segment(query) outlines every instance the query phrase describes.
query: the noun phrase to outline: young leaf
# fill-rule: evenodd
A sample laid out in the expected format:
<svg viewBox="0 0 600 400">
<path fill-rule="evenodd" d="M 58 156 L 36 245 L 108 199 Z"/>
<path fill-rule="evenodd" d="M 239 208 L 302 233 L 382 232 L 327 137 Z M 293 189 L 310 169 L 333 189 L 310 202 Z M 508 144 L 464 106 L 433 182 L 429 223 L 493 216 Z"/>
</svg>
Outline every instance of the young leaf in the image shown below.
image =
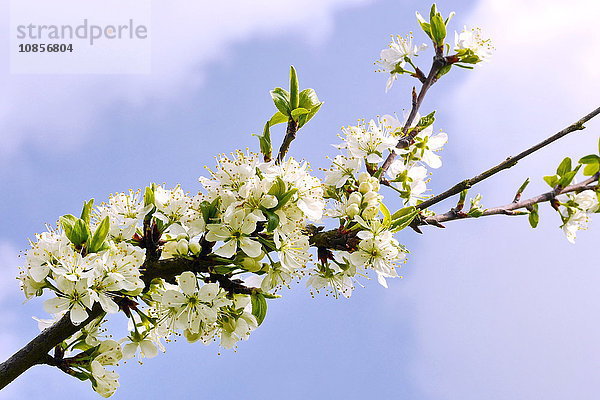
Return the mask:
<svg viewBox="0 0 600 400">
<path fill-rule="evenodd" d="M 294 119 L 297 119 L 297 117 L 302 115 L 310 113 L 310 110 L 308 110 L 304 108 L 297 108 L 293 110 L 292 110 L 291 114 Z"/>
<path fill-rule="evenodd" d="M 413 206 L 409 206 L 411 207 L 406 207 L 397 211 L 391 216 L 392 222 L 390 226 L 390 230 L 396 232 L 406 228 L 410 225 L 410 224 L 418 214 L 420 212 Z"/>
<path fill-rule="evenodd" d="M 110 224 L 109 218 L 107 215 L 98 225 L 90 241 L 89 240 L 88 251 L 90 253 L 95 253 L 101 250 L 104 246 L 106 238 L 109 232 Z"/>
<path fill-rule="evenodd" d="M 384 226 L 388 226 L 391 222 L 391 214 L 388 208 L 382 203 L 380 203 L 380 210 L 384 216 L 383 223 Z"/>
<path fill-rule="evenodd" d="M 264 127 L 263 134 L 261 135 L 254 135 L 258 137 L 259 141 L 260 150 L 264 157 L 265 162 L 270 162 L 272 155 L 272 146 L 270 132 L 270 124 L 271 123 L 267 122 Z"/>
<path fill-rule="evenodd" d="M 571 164 L 572 166 L 571 160 L 568 156 L 566 158 L 562 160 L 557 169 L 557 174 L 562 177 L 562 176 L 571 171 Z"/>
<path fill-rule="evenodd" d="M 555 175 L 551 175 L 553 176 L 544 176 L 543 179 L 549 186 L 553 188 L 558 184 L 559 180 L 559 178 Z"/>
<path fill-rule="evenodd" d="M 272 232 L 276 229 L 279 224 L 279 217 L 276 213 L 269 210 L 264 209 L 262 210 L 265 215 L 266 215 L 267 219 L 267 230 L 268 232 Z"/>
<path fill-rule="evenodd" d="M 285 90 L 278 87 L 270 91 L 271 96 L 276 107 L 281 113 L 287 116 L 290 116 L 291 109 L 289 100 L 291 95 Z"/>
<path fill-rule="evenodd" d="M 90 220 L 90 217 L 94 202 L 94 199 L 90 199 L 88 202 L 84 202 L 84 204 L 80 218 L 88 224 L 89 224 Z"/>
<path fill-rule="evenodd" d="M 269 121 L 269 125 L 272 126 L 276 125 L 276 124 L 288 122 L 289 118 L 289 116 L 285 115 L 278 111 L 273 115 Z"/>
<path fill-rule="evenodd" d="M 260 293 L 255 293 L 251 295 L 252 313 L 255 317 L 259 326 L 261 325 L 264 320 L 266 316 L 267 310 L 267 303 L 264 295 Z"/>
<path fill-rule="evenodd" d="M 59 223 L 68 238 L 70 236 L 73 229 L 73 227 L 78 218 L 70 214 L 66 214 L 68 215 L 61 216 L 59 219 Z"/>
<path fill-rule="evenodd" d="M 90 235 L 89 227 L 86 222 L 82 219 L 77 219 L 74 224 L 69 236 L 67 233 L 67 236 L 72 243 L 76 246 L 80 246 L 86 242 Z"/>
<path fill-rule="evenodd" d="M 532 228 L 536 228 L 538 226 L 539 220 L 538 208 L 538 204 L 533 204 L 530 211 L 528 219 L 529 223 Z"/>
<path fill-rule="evenodd" d="M 295 68 L 292 65 L 290 68 L 290 101 L 289 99 L 290 106 L 290 110 L 295 110 L 299 105 L 299 96 L 298 92 L 299 88 L 299 84 Z"/>
</svg>

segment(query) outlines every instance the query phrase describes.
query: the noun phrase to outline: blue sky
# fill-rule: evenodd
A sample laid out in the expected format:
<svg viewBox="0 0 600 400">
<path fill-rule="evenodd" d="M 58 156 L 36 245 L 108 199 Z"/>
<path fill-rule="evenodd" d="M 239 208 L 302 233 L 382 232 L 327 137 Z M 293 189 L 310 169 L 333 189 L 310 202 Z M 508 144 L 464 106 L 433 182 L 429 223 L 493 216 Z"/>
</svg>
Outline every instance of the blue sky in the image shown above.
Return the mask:
<svg viewBox="0 0 600 400">
<path fill-rule="evenodd" d="M 153 73 L 147 76 L 121 75 L 32 76 L 8 74 L 8 65 L 0 65 L 0 138 L 0 183 L 4 189 L 0 204 L 0 354 L 4 358 L 38 332 L 31 315 L 44 316 L 40 300 L 23 303 L 15 280 L 18 251 L 27 247 L 27 240 L 61 215 L 79 210 L 83 199 L 105 199 L 108 193 L 142 187 L 151 182 L 181 183 L 187 191 L 199 190 L 198 178 L 215 154 L 257 145 L 250 133 L 257 133 L 274 110 L 267 90 L 285 84 L 290 63 L 298 69 L 302 86 L 315 88 L 326 105 L 293 144 L 292 155 L 309 160 L 314 168 L 326 166 L 341 127 L 362 118 L 397 112 L 408 106 L 410 83 L 407 77 L 385 95 L 385 75 L 374 73 L 373 62 L 392 34 L 416 31 L 415 10 L 427 11 L 429 4 L 421 1 L 307 0 L 298 9 L 290 1 L 238 4 L 233 12 L 229 4 L 172 2 L 153 5 Z M 257 399 L 269 396 L 282 398 L 531 399 L 596 398 L 600 388 L 597 372 L 600 366 L 599 265 L 593 261 L 599 236 L 596 230 L 580 232 L 576 246 L 569 244 L 558 227 L 560 221 L 552 211 L 544 210 L 539 229 L 531 230 L 525 219 L 500 217 L 450 223 L 445 230 L 430 229 L 420 236 L 404 230 L 398 237 L 412 252 L 400 278 L 385 289 L 370 281 L 347 301 L 311 297 L 302 283 L 271 304 L 264 324 L 235 352 L 179 342 L 170 345 L 167 352 L 139 366 L 133 361 L 119 368 L 122 386 L 113 399 L 151 398 Z M 449 133 L 443 168 L 435 172 L 430 187 L 439 191 L 496 163 L 560 129 L 598 106 L 600 87 L 597 70 L 599 33 L 589 27 L 600 15 L 600 7 L 592 1 L 515 1 L 439 1 L 442 11 L 456 10 L 455 28 L 476 24 L 493 38 L 497 51 L 492 62 L 472 71 L 454 71 L 433 87 L 422 111 L 438 110 L 436 126 Z M 532 177 L 531 196 L 545 189 L 540 177 L 550 173 L 566 154 L 576 158 L 595 150 L 600 122 L 594 121 L 585 129 L 472 190 L 483 194 L 486 207 L 509 202 L 524 177 Z M 0 399 L 63 398 L 66 392 L 79 399 L 99 398 L 88 386 L 52 369 L 35 367 L 0 394 Z M 442 213 L 453 204 L 449 202 L 436 209 Z"/>
</svg>

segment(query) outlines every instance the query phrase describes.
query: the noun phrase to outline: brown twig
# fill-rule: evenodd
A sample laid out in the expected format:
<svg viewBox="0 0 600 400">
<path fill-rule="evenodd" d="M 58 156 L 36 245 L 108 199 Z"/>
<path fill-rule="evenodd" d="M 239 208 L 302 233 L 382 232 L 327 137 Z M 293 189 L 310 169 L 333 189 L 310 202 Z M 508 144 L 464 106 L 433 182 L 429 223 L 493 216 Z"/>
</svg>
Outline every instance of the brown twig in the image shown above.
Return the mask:
<svg viewBox="0 0 600 400">
<path fill-rule="evenodd" d="M 583 117 L 579 120 L 539 143 L 516 155 L 508 158 L 497 165 L 472 178 L 461 181 L 449 189 L 440 194 L 433 197 L 416 206 L 420 209 L 425 209 L 463 191 L 503 170 L 510 168 L 518 163 L 522 159 L 572 132 L 584 129 L 585 128 L 583 124 L 600 114 L 600 107 L 599 107 Z"/>
<path fill-rule="evenodd" d="M 485 210 L 481 216 L 500 215 L 519 215 L 515 210 L 525 209 L 529 209 L 535 204 L 552 201 L 557 195 L 575 192 L 579 192 L 590 189 L 595 190 L 598 186 L 591 184 L 598 181 L 598 174 L 597 174 L 577 184 L 571 185 L 564 188 L 558 192 L 554 190 L 545 193 L 528 199 L 516 202 L 512 202 L 506 205 Z M 461 219 L 474 218 L 465 213 L 459 214 L 452 210 L 445 213 L 426 218 L 418 223 L 421 225 L 434 225 L 440 227 L 441 223 L 449 221 Z"/>
<path fill-rule="evenodd" d="M 287 124 L 286 133 L 283 140 L 278 153 L 276 161 L 277 164 L 280 164 L 283 160 L 288 151 L 292 141 L 295 139 L 297 132 L 299 128 L 299 123 L 290 117 Z"/>
</svg>

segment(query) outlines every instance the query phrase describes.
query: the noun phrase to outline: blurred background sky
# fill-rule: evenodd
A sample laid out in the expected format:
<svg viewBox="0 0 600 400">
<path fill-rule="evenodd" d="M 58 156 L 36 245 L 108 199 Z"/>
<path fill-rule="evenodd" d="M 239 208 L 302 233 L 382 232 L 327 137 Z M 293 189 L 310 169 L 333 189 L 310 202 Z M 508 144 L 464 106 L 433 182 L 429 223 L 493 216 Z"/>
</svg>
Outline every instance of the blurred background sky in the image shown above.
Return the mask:
<svg viewBox="0 0 600 400">
<path fill-rule="evenodd" d="M 386 76 L 374 72 L 373 63 L 391 35 L 414 31 L 418 41 L 426 41 L 418 31 L 413 12 L 427 13 L 430 3 L 413 0 L 198 1 L 152 2 L 152 75 L 10 75 L 6 56 L 0 66 L 0 356 L 2 361 L 39 332 L 31 316 L 46 317 L 39 299 L 24 304 L 16 279 L 19 251 L 27 247 L 27 240 L 63 214 L 77 212 L 85 199 L 105 200 L 108 193 L 142 187 L 150 182 L 181 183 L 185 190 L 197 191 L 204 164 L 212 166 L 214 154 L 258 145 L 250 134 L 258 132 L 274 110 L 267 90 L 286 84 L 289 65 L 296 65 L 302 87 L 313 87 L 326 104 L 293 144 L 291 154 L 308 160 L 315 168 L 328 166 L 325 156 L 334 154 L 340 128 L 362 118 L 403 111 L 409 104 L 410 78 L 400 79 L 389 93 L 384 94 Z M 444 230 L 428 228 L 422 236 L 405 230 L 398 237 L 412 252 L 402 271 L 403 279 L 391 280 L 389 290 L 369 281 L 349 299 L 312 298 L 302 283 L 270 303 L 267 319 L 235 353 L 184 341 L 169 344 L 167 352 L 138 366 L 134 360 L 118 368 L 121 385 L 113 399 L 258 399 L 263 398 L 308 399 L 597 399 L 600 393 L 600 302 L 599 221 L 592 221 L 592 230 L 579 233 L 576 246 L 568 243 L 559 228 L 559 216 L 542 206 L 540 227 L 532 231 L 525 218 L 491 217 L 478 220 L 450 222 Z M 437 2 L 443 13 L 458 12 L 451 26 L 459 31 L 464 24 L 481 26 L 497 47 L 492 62 L 470 71 L 454 70 L 433 87 L 421 111 L 437 110 L 436 126 L 450 134 L 443 156 L 444 166 L 433 175 L 430 187 L 438 192 L 551 135 L 600 105 L 600 33 L 596 26 L 600 15 L 600 3 L 594 0 L 459 0 Z M 525 177 L 533 178 L 526 196 L 546 191 L 541 176 L 552 173 L 564 155 L 577 159 L 596 150 L 600 121 L 591 121 L 586 130 L 574 134 L 471 190 L 482 195 L 487 207 L 508 203 Z M 89 386 L 48 367 L 34 367 L 0 393 L 0 399 L 99 399 Z M 7 54 L 7 35 L 0 35 L 0 50 Z M 7 16 L 8 0 L 0 0 L 0 15 Z M 449 201 L 435 208 L 442 213 L 455 204 Z M 283 136 L 280 128 L 273 130 L 275 141 Z M 418 59 L 428 69 L 429 55 Z M 2 17 L 0 27 L 5 32 L 8 20 Z"/>
</svg>

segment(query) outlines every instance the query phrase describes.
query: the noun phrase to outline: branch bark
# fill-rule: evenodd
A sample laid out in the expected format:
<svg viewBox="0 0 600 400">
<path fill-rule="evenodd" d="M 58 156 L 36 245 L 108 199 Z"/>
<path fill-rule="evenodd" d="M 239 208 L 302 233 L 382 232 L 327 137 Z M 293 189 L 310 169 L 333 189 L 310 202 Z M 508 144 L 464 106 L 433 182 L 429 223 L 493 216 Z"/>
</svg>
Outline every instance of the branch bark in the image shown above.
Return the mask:
<svg viewBox="0 0 600 400">
<path fill-rule="evenodd" d="M 280 164 L 287 153 L 292 142 L 295 138 L 297 132 L 299 128 L 299 123 L 290 117 L 287 126 L 285 135 L 279 150 L 278 155 L 276 161 L 277 164 Z"/>
<path fill-rule="evenodd" d="M 425 201 L 416 206 L 419 209 L 425 209 L 463 191 L 503 170 L 510 168 L 518 163 L 522 159 L 572 132 L 584 129 L 584 124 L 593 118 L 600 114 L 600 107 L 599 107 L 572 124 L 550 137 L 514 156 L 508 158 L 497 165 L 469 179 L 463 180 L 444 192 Z"/>
</svg>

